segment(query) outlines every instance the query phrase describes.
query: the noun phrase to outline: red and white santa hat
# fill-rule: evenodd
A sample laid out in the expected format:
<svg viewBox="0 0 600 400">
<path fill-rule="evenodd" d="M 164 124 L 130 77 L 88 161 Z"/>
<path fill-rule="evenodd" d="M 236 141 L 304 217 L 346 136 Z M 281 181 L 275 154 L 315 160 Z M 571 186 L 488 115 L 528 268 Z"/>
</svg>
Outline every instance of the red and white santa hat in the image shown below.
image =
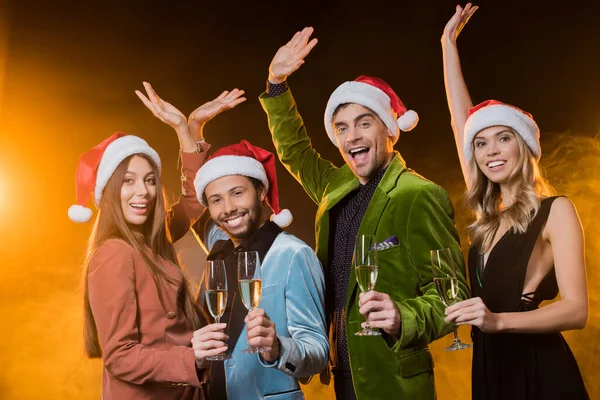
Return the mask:
<svg viewBox="0 0 600 400">
<path fill-rule="evenodd" d="M 279 203 L 277 179 L 276 180 L 275 157 L 271 152 L 253 145 L 243 139 L 240 143 L 224 147 L 215 152 L 212 156 L 200 169 L 197 173 L 194 183 L 198 199 L 206 207 L 203 196 L 207 184 L 225 176 L 240 175 L 257 179 L 266 187 L 268 202 L 275 214 L 270 219 L 281 227 L 289 226 L 293 218 L 289 210 L 280 208 Z"/>
<path fill-rule="evenodd" d="M 400 130 L 406 132 L 411 130 L 417 125 L 419 118 L 416 112 L 406 108 L 398 96 L 390 86 L 384 81 L 378 78 L 363 75 L 359 77 L 354 81 L 348 81 L 342 84 L 334 91 L 330 97 L 326 107 L 324 122 L 327 133 L 331 141 L 337 146 L 333 125 L 333 113 L 339 105 L 347 103 L 356 103 L 368 108 L 375 112 L 388 128 L 395 143 L 398 139 Z"/>
<path fill-rule="evenodd" d="M 521 136 L 536 158 L 539 159 L 541 155 L 540 136 L 540 131 L 532 115 L 514 106 L 495 100 L 487 100 L 469 109 L 467 119 L 464 130 L 464 154 L 467 162 L 470 161 L 473 155 L 473 141 L 478 132 L 486 128 L 493 126 L 505 126 L 513 129 Z"/>
<path fill-rule="evenodd" d="M 160 174 L 161 162 L 157 152 L 148 145 L 146 141 L 138 137 L 117 132 L 102 142 L 80 156 L 76 174 L 76 204 L 71 206 L 68 211 L 69 218 L 75 222 L 87 222 L 91 219 L 92 211 L 88 206 L 90 196 L 93 192 L 94 205 L 99 206 L 103 191 L 114 172 L 123 160 L 134 154 L 144 154 L 150 157 L 156 165 Z"/>
</svg>

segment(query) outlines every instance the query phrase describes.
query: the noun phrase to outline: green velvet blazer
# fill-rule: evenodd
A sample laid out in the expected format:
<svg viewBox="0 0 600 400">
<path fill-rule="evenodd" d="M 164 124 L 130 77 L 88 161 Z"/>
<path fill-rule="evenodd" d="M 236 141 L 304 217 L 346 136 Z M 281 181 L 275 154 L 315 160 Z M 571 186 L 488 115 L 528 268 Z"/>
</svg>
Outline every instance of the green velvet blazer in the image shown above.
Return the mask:
<svg viewBox="0 0 600 400">
<path fill-rule="evenodd" d="M 398 245 L 379 252 L 379 272 L 375 290 L 389 294 L 401 314 L 401 331 L 397 341 L 386 336 L 362 337 L 353 335 L 364 321 L 357 304 L 359 292 L 353 267 L 349 283 L 345 318 L 348 348 L 355 391 L 359 400 L 402 399 L 434 399 L 433 359 L 428 347 L 429 343 L 451 332 L 452 327 L 444 321 L 444 306 L 435 290 L 430 263 L 430 249 L 451 248 L 457 268 L 461 300 L 468 298 L 468 290 L 465 277 L 465 266 L 454 221 L 453 205 L 444 189 L 407 168 L 401 155 L 397 152 L 372 198 L 359 228 L 359 234 L 374 234 L 378 243 L 394 235 L 398 240 Z M 308 195 L 318 206 L 315 223 L 316 239 L 316 252 L 324 267 L 328 268 L 329 210 L 348 194 L 359 187 L 359 181 L 346 164 L 340 168 L 321 158 L 312 146 L 290 90 L 281 95 L 270 98 L 263 94 L 259 99 L 267 114 L 269 126 L 279 158 L 287 169 L 303 187 Z"/>
</svg>

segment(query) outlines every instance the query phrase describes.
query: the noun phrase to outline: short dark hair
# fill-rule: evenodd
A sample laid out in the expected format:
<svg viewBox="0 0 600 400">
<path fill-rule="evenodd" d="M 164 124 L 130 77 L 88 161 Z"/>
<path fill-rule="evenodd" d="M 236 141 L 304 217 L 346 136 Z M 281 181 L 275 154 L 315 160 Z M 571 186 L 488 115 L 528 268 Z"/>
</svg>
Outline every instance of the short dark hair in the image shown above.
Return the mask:
<svg viewBox="0 0 600 400">
<path fill-rule="evenodd" d="M 245 177 L 249 179 L 257 192 L 260 190 L 265 188 L 265 186 L 262 181 L 253 177 L 248 176 L 240 174 L 240 175 Z M 208 204 L 207 198 L 205 192 L 203 192 L 202 195 L 202 199 L 204 204 Z"/>
<path fill-rule="evenodd" d="M 334 120 L 336 116 L 339 111 L 345 108 L 352 103 L 343 103 L 339 105 L 335 108 L 335 109 L 332 115 L 332 121 Z"/>
<path fill-rule="evenodd" d="M 343 103 L 337 106 L 334 111 L 332 115 L 332 121 L 334 120 L 337 114 L 340 111 L 348 106 L 352 104 L 356 104 L 361 106 L 365 108 L 375 116 L 375 117 L 383 122 L 378 114 L 370 108 L 362 104 L 357 103 L 347 102 L 348 103 Z"/>
</svg>

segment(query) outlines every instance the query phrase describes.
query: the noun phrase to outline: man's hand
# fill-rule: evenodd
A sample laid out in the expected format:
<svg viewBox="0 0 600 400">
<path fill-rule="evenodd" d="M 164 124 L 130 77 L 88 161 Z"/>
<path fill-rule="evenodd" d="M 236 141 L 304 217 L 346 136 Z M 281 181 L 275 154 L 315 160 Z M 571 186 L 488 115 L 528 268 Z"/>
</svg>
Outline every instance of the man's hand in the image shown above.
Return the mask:
<svg viewBox="0 0 600 400">
<path fill-rule="evenodd" d="M 312 49 L 317 44 L 318 40 L 314 37 L 309 43 L 309 39 L 314 30 L 312 27 L 306 27 L 301 32 L 297 32 L 289 42 L 278 50 L 273 59 L 269 67 L 269 72 L 268 79 L 270 83 L 279 84 L 283 82 L 304 63 L 304 58 L 309 54 Z"/>
<path fill-rule="evenodd" d="M 202 368 L 205 366 L 204 361 L 207 357 L 216 355 L 224 352 L 228 349 L 226 342 L 229 338 L 224 332 L 227 324 L 223 323 L 217 323 L 213 324 L 210 324 L 194 332 L 191 341 L 194 351 L 198 367 Z"/>
<path fill-rule="evenodd" d="M 399 311 L 394 303 L 388 294 L 372 291 L 360 293 L 359 302 L 359 313 L 364 316 L 367 322 L 363 323 L 363 327 L 380 328 L 393 338 L 397 339 L 400 334 L 400 329 L 401 319 Z"/>
<path fill-rule="evenodd" d="M 245 92 L 236 88 L 231 91 L 225 91 L 216 98 L 196 108 L 190 115 L 188 121 L 188 125 L 191 133 L 196 141 L 203 139 L 203 128 L 206 123 L 213 118 L 224 111 L 232 109 L 246 100 L 243 96 Z"/>
<path fill-rule="evenodd" d="M 245 319 L 247 332 L 247 341 L 250 346 L 254 346 L 263 350 L 260 354 L 265 361 L 272 363 L 278 359 L 280 351 L 274 323 L 269 318 L 265 311 L 258 308 L 256 308 L 249 312 Z"/>
<path fill-rule="evenodd" d="M 466 3 L 464 10 L 461 6 L 457 5 L 455 14 L 454 14 L 445 27 L 442 37 L 442 43 L 449 43 L 456 44 L 456 40 L 462 30 L 468 21 L 474 13 L 478 8 L 478 6 L 472 6 L 471 3 Z"/>
</svg>

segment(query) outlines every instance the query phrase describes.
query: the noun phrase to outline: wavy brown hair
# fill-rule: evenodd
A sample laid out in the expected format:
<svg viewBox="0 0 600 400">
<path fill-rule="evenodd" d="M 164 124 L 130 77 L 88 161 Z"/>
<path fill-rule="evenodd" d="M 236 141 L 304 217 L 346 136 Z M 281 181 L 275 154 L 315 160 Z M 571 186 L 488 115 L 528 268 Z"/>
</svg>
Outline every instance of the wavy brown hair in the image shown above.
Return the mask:
<svg viewBox="0 0 600 400">
<path fill-rule="evenodd" d="M 501 226 L 507 226 L 515 233 L 524 233 L 537 213 L 541 204 L 541 200 L 554 194 L 554 190 L 542 174 L 537 160 L 521 136 L 515 130 L 506 127 L 514 136 L 518 144 L 519 156 L 516 167 L 509 176 L 508 183 L 514 191 L 514 201 L 509 207 L 503 208 L 500 185 L 489 180 L 483 173 L 477 164 L 473 156 L 469 162 L 470 178 L 470 184 L 466 194 L 466 202 L 474 211 L 476 219 L 469 227 L 470 238 L 474 246 L 479 247 L 480 254 L 487 253 L 491 248 L 495 236 Z M 473 152 L 474 154 L 474 144 L 472 143 Z"/>
<path fill-rule="evenodd" d="M 102 358 L 102 351 L 99 341 L 97 329 L 89 300 L 88 285 L 88 272 L 91 260 L 100 246 L 110 239 L 119 239 L 124 241 L 139 253 L 145 262 L 152 276 L 156 286 L 160 303 L 164 307 L 162 289 L 165 283 L 169 282 L 174 283 L 175 279 L 167 273 L 161 262 L 162 259 L 179 268 L 178 261 L 173 247 L 168 229 L 165 196 L 160 181 L 158 168 L 151 158 L 143 154 L 136 154 L 127 158 L 118 166 L 108 182 L 104 191 L 99 205 L 99 209 L 89 241 L 83 269 L 82 280 L 84 296 L 84 344 L 87 355 L 92 358 Z M 155 176 L 157 189 L 156 203 L 150 216 L 140 231 L 134 231 L 127 223 L 123 214 L 120 197 L 121 189 L 130 160 L 135 156 L 140 156 L 147 160 L 151 166 Z M 205 313 L 197 305 L 191 293 L 188 282 L 184 275 L 184 294 L 178 303 L 187 319 L 190 329 L 199 329 L 207 320 Z"/>
</svg>

